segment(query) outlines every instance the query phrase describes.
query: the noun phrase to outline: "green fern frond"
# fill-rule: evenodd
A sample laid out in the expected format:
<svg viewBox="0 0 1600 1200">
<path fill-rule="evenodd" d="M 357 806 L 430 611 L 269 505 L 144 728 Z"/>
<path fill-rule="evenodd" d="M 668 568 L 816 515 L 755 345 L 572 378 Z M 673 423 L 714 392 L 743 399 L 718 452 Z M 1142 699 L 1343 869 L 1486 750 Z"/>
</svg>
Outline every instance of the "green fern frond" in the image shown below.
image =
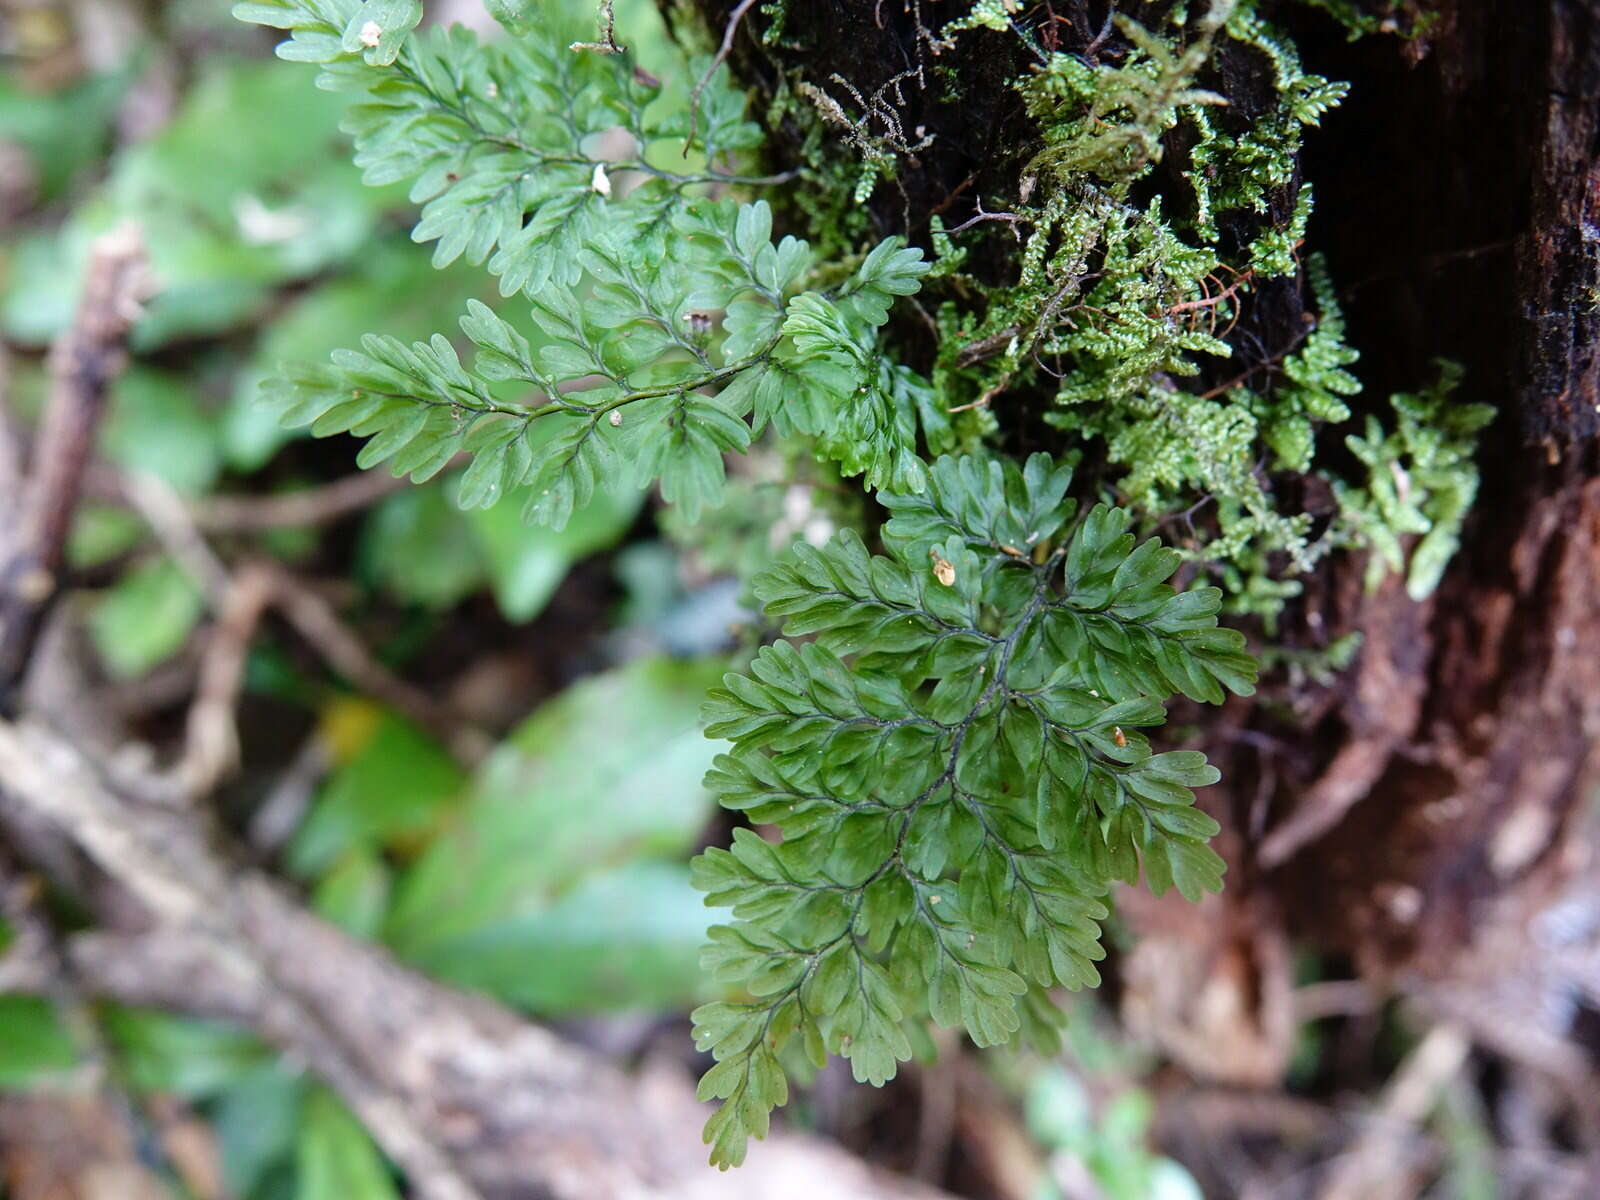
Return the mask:
<svg viewBox="0 0 1600 1200">
<path fill-rule="evenodd" d="M 736 1164 L 787 1094 L 784 1048 L 793 1042 L 818 1066 L 827 1052 L 849 1058 L 857 1079 L 882 1083 L 912 1051 L 907 1023 L 961 1027 L 981 1046 L 1006 1041 L 1022 1027 L 1032 989 L 1096 984 L 1102 897 L 1112 882 L 1144 879 L 1158 893 L 1174 887 L 1192 899 L 1221 886 L 1222 862 L 1205 844 L 1217 824 L 1193 808 L 1193 790 L 1218 778 L 1198 752 L 1154 753 L 1139 729 L 1163 723 L 1163 701 L 1177 691 L 1209 701 L 1252 690 L 1255 668 L 1239 634 L 1216 628 L 1217 590 L 1175 592 L 1166 584 L 1180 557 L 1151 539 L 1136 547 L 1127 513 L 1100 505 L 1074 523 L 1068 471 L 1037 454 L 1024 467 L 960 456 L 937 459 L 922 495 L 881 494 L 891 556 L 874 556 L 848 531 L 820 550 L 802 546 L 751 586 L 791 639 L 762 649 L 746 674 L 729 675 L 707 705 L 708 734 L 733 743 L 707 780 L 724 803 L 782 831 L 776 844 L 741 829 L 730 849 L 706 851 L 693 866 L 709 905 L 732 907 L 733 923 L 714 929 L 705 965 L 749 996 L 696 1010 L 696 1041 L 719 1061 L 702 1082 L 701 1096 L 725 1101 L 705 1131 L 718 1165 Z"/>
</svg>

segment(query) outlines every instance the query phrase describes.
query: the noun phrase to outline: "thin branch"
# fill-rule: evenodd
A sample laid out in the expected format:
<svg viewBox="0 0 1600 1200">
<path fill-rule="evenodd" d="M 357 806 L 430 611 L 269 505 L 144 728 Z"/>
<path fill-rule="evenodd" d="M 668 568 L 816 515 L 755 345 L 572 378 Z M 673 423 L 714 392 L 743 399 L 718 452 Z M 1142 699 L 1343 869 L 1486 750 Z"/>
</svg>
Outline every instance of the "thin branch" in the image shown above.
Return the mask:
<svg viewBox="0 0 1600 1200">
<path fill-rule="evenodd" d="M 1031 216 L 1011 213 L 1001 213 L 987 212 L 982 208 L 981 199 L 977 205 L 977 214 L 958 225 L 946 230 L 947 235 L 961 232 L 980 223 L 991 221 L 996 221 L 1014 224 L 1020 224 L 1029 223 L 1035 219 Z"/>
<path fill-rule="evenodd" d="M 1349 743 L 1341 749 L 1313 785 L 1304 791 L 1297 807 L 1265 836 L 1257 849 L 1256 861 L 1263 869 L 1270 870 L 1284 863 L 1336 825 L 1353 806 L 1364 797 L 1393 754 L 1393 745 L 1389 740 L 1363 738 Z"/>
<path fill-rule="evenodd" d="M 191 516 L 198 529 L 207 532 L 249 533 L 288 527 L 309 527 L 329 524 L 343 517 L 365 509 L 383 499 L 410 486 L 409 478 L 378 470 L 357 472 L 327 484 L 287 493 L 256 496 L 214 496 L 196 501 L 191 508 Z M 465 464 L 465 454 L 445 466 L 445 473 Z"/>
<path fill-rule="evenodd" d="M 993 398 L 1003 392 L 1010 382 L 1012 377 L 1012 371 L 1007 371 L 1000 379 L 981 394 L 976 400 L 946 409 L 951 414 L 975 409 L 987 406 Z"/>
<path fill-rule="evenodd" d="M 1383 1182 L 1404 1169 L 1414 1153 L 1414 1144 L 1443 1092 L 1466 1064 L 1472 1042 L 1461 1028 L 1443 1023 L 1433 1028 L 1401 1063 L 1385 1089 L 1378 1106 L 1317 1195 L 1320 1200 L 1359 1200 L 1383 1193 Z"/>
<path fill-rule="evenodd" d="M 161 477 L 147 472 L 131 472 L 122 479 L 122 489 L 128 501 L 151 529 L 163 549 L 191 579 L 213 609 L 220 607 L 229 589 L 229 574 L 227 568 L 201 535 L 183 498 Z"/>
<path fill-rule="evenodd" d="M 125 341 L 148 289 L 145 253 L 138 231 L 126 227 L 100 237 L 92 246 L 83 291 L 73 321 L 54 345 L 51 356 L 51 389 L 34 455 L 33 473 L 21 490 L 20 517 L 0 545 L 0 712 L 15 707 L 15 693 L 28 666 L 45 611 L 55 596 L 66 543 L 109 389 L 125 362 Z"/>
<path fill-rule="evenodd" d="M 440 738 L 464 761 L 476 761 L 490 748 L 488 736 L 416 686 L 391 672 L 373 657 L 359 637 L 341 620 L 333 606 L 321 595 L 275 563 L 263 561 L 252 565 L 270 579 L 274 606 L 335 670 L 361 691 L 380 700 Z"/>
<path fill-rule="evenodd" d="M 712 61 L 692 90 L 690 96 L 689 125 L 684 144 L 683 153 L 686 158 L 697 132 L 700 98 L 717 70 L 725 63 L 730 53 L 738 28 L 756 0 L 741 0 L 726 22 L 721 43 Z"/>
<path fill-rule="evenodd" d="M 9 401 L 11 376 L 9 352 L 0 343 L 0 499 L 20 496 L 23 480 L 23 463 L 20 438 L 12 422 Z M 9 504 L 0 513 L 0 544 L 4 544 L 9 524 L 15 515 Z"/>
<path fill-rule="evenodd" d="M 475 763 L 490 748 L 489 736 L 375 660 L 357 634 L 341 621 L 332 605 L 279 565 L 266 560 L 251 562 L 231 573 L 207 543 L 184 500 L 157 476 L 131 473 L 119 481 L 125 497 L 151 527 L 165 550 L 195 582 L 218 619 L 209 631 L 200 660 L 197 685 L 187 716 L 184 750 L 172 768 L 152 781 L 151 798 L 170 803 L 190 802 L 212 791 L 238 764 L 240 748 L 234 715 L 242 688 L 250 645 L 265 611 L 273 607 L 347 680 L 440 737 L 462 762 Z"/>
<path fill-rule="evenodd" d="M 208 794 L 239 764 L 240 744 L 234 714 L 243 686 L 250 645 L 261 618 L 273 596 L 271 581 L 261 573 L 245 570 L 228 580 L 217 620 L 210 630 L 200 663 L 196 689 L 187 714 L 183 753 L 169 774 L 182 798 L 191 800 Z"/>
</svg>

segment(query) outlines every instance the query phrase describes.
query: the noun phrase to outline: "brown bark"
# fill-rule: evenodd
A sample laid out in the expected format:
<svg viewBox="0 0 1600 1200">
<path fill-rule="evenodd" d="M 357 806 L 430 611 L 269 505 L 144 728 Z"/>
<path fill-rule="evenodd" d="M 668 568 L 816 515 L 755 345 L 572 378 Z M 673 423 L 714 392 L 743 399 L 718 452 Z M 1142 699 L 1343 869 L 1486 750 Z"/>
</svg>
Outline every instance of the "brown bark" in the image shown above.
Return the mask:
<svg viewBox="0 0 1600 1200">
<path fill-rule="evenodd" d="M 15 495 L 0 494 L 6 508 L 0 511 L 0 712 L 10 712 L 46 610 L 56 593 L 65 544 L 111 384 L 123 366 L 126 336 L 134 323 L 147 283 L 145 251 L 137 231 L 126 228 L 99 237 L 92 247 L 82 293 L 73 320 L 51 349 L 51 389 L 29 479 L 20 480 L 9 429 L 0 434 L 8 443 L 0 452 L 0 484 L 12 488 Z"/>
<path fill-rule="evenodd" d="M 1349 131 L 1331 126 L 1324 162 L 1363 150 L 1374 174 L 1324 187 L 1322 244 L 1352 259 L 1356 278 L 1381 276 L 1352 301 L 1353 336 L 1375 381 L 1399 388 L 1425 355 L 1444 354 L 1467 364 L 1467 399 L 1490 401 L 1502 412 L 1482 442 L 1483 488 L 1452 570 L 1429 603 L 1414 605 L 1394 588 L 1364 597 L 1348 564 L 1334 566 L 1306 611 L 1331 629 L 1360 629 L 1368 639 L 1358 666 L 1322 704 L 1323 767 L 1283 811 L 1252 857 L 1262 885 L 1284 901 L 1292 924 L 1329 948 L 1352 951 L 1372 974 L 1446 971 L 1499 900 L 1520 887 L 1549 885 L 1597 778 L 1596 737 L 1600 732 L 1600 500 L 1594 307 L 1585 297 L 1600 279 L 1588 222 L 1596 180 L 1595 135 L 1600 126 L 1600 3 L 1448 4 L 1417 65 L 1376 62 L 1381 43 L 1352 52 L 1343 65 L 1356 83 Z"/>
</svg>

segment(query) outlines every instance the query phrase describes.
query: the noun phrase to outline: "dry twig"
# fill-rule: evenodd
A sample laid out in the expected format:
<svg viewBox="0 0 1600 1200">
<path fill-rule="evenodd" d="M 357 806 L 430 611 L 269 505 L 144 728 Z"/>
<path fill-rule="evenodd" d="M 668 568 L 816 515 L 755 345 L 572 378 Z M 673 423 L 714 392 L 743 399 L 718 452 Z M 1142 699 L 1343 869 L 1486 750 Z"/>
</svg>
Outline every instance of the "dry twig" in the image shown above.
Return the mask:
<svg viewBox="0 0 1600 1200">
<path fill-rule="evenodd" d="M 124 364 L 126 338 L 148 289 L 145 253 L 138 231 L 128 226 L 100 237 L 92 247 L 83 291 L 73 321 L 51 350 L 51 391 L 33 457 L 32 474 L 20 488 L 17 520 L 0 532 L 0 712 L 15 706 L 15 692 L 27 667 L 47 607 L 56 594 L 65 545 L 110 385 Z"/>
<path fill-rule="evenodd" d="M 1435 1026 L 1401 1064 L 1383 1094 L 1377 1110 L 1332 1173 L 1320 1194 L 1321 1200 L 1365 1200 L 1411 1194 L 1399 1178 L 1409 1158 L 1406 1146 L 1418 1134 L 1418 1126 L 1427 1119 L 1445 1088 L 1453 1080 L 1466 1061 L 1472 1043 L 1460 1028 L 1450 1025 Z"/>
<path fill-rule="evenodd" d="M 330 483 L 287 493 L 256 496 L 214 496 L 198 500 L 191 506 L 191 518 L 198 529 L 212 533 L 249 533 L 288 527 L 311 527 L 329 524 L 347 515 L 358 512 L 411 485 L 409 478 L 378 470 L 356 472 Z M 449 472 L 466 460 L 464 455 L 446 465 L 442 473 Z"/>
<path fill-rule="evenodd" d="M 698 121 L 700 98 L 715 73 L 727 60 L 739 27 L 755 0 L 741 0 L 726 22 L 721 43 L 709 66 L 691 91 L 689 125 L 684 146 L 685 157 L 696 135 Z"/>
</svg>

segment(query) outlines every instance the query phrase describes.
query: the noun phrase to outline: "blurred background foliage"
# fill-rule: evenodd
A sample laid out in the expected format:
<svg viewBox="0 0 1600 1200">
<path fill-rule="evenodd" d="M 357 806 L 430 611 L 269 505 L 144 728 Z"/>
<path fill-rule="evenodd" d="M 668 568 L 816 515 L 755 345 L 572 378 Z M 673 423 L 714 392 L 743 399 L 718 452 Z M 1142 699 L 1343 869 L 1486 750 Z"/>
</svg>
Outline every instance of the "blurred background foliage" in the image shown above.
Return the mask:
<svg viewBox="0 0 1600 1200">
<path fill-rule="evenodd" d="M 339 591 L 339 605 L 385 665 L 434 680 L 464 663 L 478 667 L 477 695 L 453 697 L 498 743 L 473 765 L 377 697 L 359 694 L 275 630 L 258 639 L 249 664 L 244 780 L 225 801 L 242 828 L 287 794 L 291 817 L 258 846 L 304 889 L 316 911 L 442 979 L 484 991 L 539 1017 L 676 1016 L 704 997 L 697 960 L 707 916 L 685 868 L 713 818 L 700 780 L 716 749 L 696 728 L 699 697 L 724 668 L 737 603 L 717 571 L 767 547 L 768 523 L 745 521 L 711 567 L 700 565 L 652 529 L 643 492 L 626 484 L 604 492 L 561 532 L 524 527 L 515 495 L 486 511 L 460 512 L 449 472 L 427 485 L 374 493 L 371 506 L 317 528 L 293 524 L 234 534 L 228 553 L 268 556 Z M 85 624 L 108 684 L 135 687 L 183 664 L 208 613 L 202 589 L 119 494 L 119 478 L 151 474 L 193 506 L 212 496 L 286 495 L 353 472 L 352 448 L 300 442 L 254 403 L 260 381 L 282 361 L 317 361 L 375 328 L 408 340 L 453 327 L 469 296 L 499 305 L 491 279 L 470 268 L 435 269 L 410 239 L 405 190 L 363 187 L 339 126 L 343 100 L 270 57 L 272 38 L 234 23 L 225 5 L 202 0 L 164 5 L 8 4 L 0 15 L 6 65 L 0 75 L 0 329 L 9 347 L 9 408 L 30 423 L 44 401 L 46 348 L 71 317 L 90 240 L 127 220 L 143 230 L 159 290 L 133 333 L 134 361 L 117 382 L 99 448 L 105 478 L 72 534 L 72 565 L 91 589 Z M 103 1054 L 130 1093 L 176 1098 L 209 1127 L 225 1193 L 246 1200 L 382 1200 L 401 1191 L 367 1135 L 333 1095 L 243 1033 L 161 1014 L 96 1006 L 84 1021 L 43 996 L 0 994 L 0 1089 L 25 1089 L 69 1076 Z M 649 3 L 622 5 L 636 41 L 666 36 Z M 296 761 L 310 762 L 300 800 L 267 784 Z M 553 602 L 566 608 L 547 633 L 539 622 Z"/>
<path fill-rule="evenodd" d="M 220 799 L 230 821 L 331 920 L 443 980 L 485 992 L 535 1016 L 570 1022 L 616 1021 L 625 1048 L 664 1021 L 687 1043 L 682 1014 L 708 994 L 697 958 L 709 915 L 688 883 L 687 858 L 717 831 L 701 778 L 717 749 L 697 728 L 699 699 L 725 668 L 743 615 L 731 573 L 758 566 L 796 535 L 825 539 L 835 526 L 787 462 L 755 460 L 727 506 L 698 530 L 656 526 L 648 495 L 628 483 L 603 491 L 560 532 L 524 526 L 514 494 L 488 510 L 460 511 L 450 470 L 425 486 L 369 487 L 364 503 L 331 519 L 222 530 L 215 544 L 231 560 L 266 556 L 329 594 L 383 665 L 442 689 L 493 746 L 474 763 L 378 696 L 361 694 L 277 626 L 258 634 L 248 658 L 242 777 Z M 92 486 L 69 543 L 85 628 L 107 687 L 126 689 L 133 717 L 159 729 L 177 710 L 165 676 L 190 677 L 209 606 L 190 565 L 172 557 L 126 495 L 128 480 L 152 476 L 198 513 L 212 497 L 273 499 L 349 479 L 353 445 L 304 441 L 255 404 L 260 382 L 282 362 L 317 361 L 375 329 L 408 340 L 451 328 L 470 297 L 495 305 L 528 336 L 537 333 L 484 273 L 457 264 L 440 272 L 411 240 L 405 189 L 364 187 L 339 127 L 343 100 L 271 57 L 272 37 L 240 25 L 214 0 L 157 4 L 38 1 L 0 7 L 0 333 L 5 339 L 8 408 L 26 430 L 45 401 L 48 346 L 71 320 L 91 240 L 128 221 L 142 230 L 159 290 L 132 333 L 133 360 L 114 386 Z M 0 1089 L 25 1094 L 103 1067 L 138 1102 L 178 1103 L 204 1126 L 210 1172 L 160 1149 L 150 1155 L 176 1194 L 260 1200 L 385 1200 L 403 1191 L 371 1140 L 334 1095 L 249 1035 L 203 1022 L 50 996 L 0 993 Z M 626 0 L 617 13 L 645 66 L 659 57 L 667 34 L 650 0 Z M 429 5 L 430 18 L 487 24 L 475 3 Z M 574 37 L 593 35 L 586 5 L 570 5 Z M 15 1173 L 0 1149 L 0 1197 Z"/>
</svg>

